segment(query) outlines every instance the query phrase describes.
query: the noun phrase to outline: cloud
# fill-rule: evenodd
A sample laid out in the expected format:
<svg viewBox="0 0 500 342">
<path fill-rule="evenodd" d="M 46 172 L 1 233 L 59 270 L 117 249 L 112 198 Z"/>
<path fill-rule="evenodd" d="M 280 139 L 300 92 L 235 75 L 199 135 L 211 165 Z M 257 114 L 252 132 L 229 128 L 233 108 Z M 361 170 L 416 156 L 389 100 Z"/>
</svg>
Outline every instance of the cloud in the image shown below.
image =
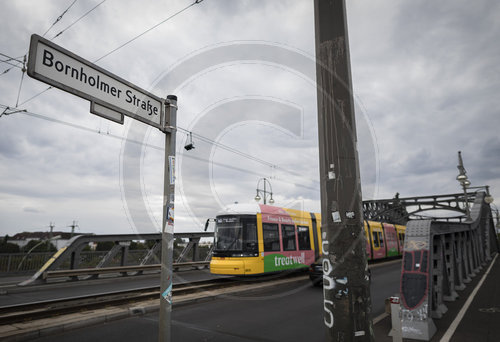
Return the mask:
<svg viewBox="0 0 500 342">
<path fill-rule="evenodd" d="M 22 211 L 29 213 L 41 213 L 44 212 L 39 210 L 39 209 L 31 207 L 26 207 L 22 209 L 24 210 Z"/>
<path fill-rule="evenodd" d="M 489 184 L 493 197 L 500 188 L 498 127 L 500 47 L 496 42 L 500 29 L 500 4 L 490 1 L 467 2 L 451 0 L 437 3 L 402 1 L 347 3 L 352 73 L 356 104 L 360 164 L 364 198 L 390 198 L 398 191 L 404 196 L 460 192 L 456 179 L 457 150 L 462 150 L 469 177 L 474 185 Z M 213 140 L 278 166 L 274 168 L 194 138 L 196 150 L 185 152 L 186 131 L 179 130 L 177 141 L 178 168 L 190 166 L 185 179 L 177 179 L 176 231 L 198 230 L 202 216 L 213 217 L 221 204 L 253 201 L 258 177 L 270 177 L 277 205 L 298 205 L 311 212 L 319 210 L 319 180 L 316 93 L 314 85 L 291 68 L 279 63 L 259 62 L 257 49 L 244 52 L 254 60 L 236 61 L 205 68 L 191 78 L 174 81 L 169 73 L 189 57 L 200 56 L 217 46 L 228 46 L 244 42 L 259 42 L 300 52 L 305 56 L 314 56 L 314 22 L 312 1 L 203 1 L 97 62 L 99 66 L 161 97 L 174 93 L 179 97 L 178 125 L 185 130 L 194 130 L 210 109 L 236 98 L 265 98 L 299 107 L 303 113 L 301 131 L 298 136 L 290 135 L 276 125 L 263 124 L 252 118 L 253 111 L 241 108 L 245 121 L 213 136 Z M 130 132 L 134 125 L 128 117 L 123 127 L 89 114 L 89 102 L 54 88 L 41 94 L 48 85 L 25 76 L 19 95 L 20 106 L 34 115 L 20 113 L 0 117 L 0 227 L 8 233 L 44 226 L 55 220 L 62 228 L 78 218 L 82 231 L 116 233 L 134 232 L 138 225 L 149 231 L 158 231 L 162 216 L 164 135 L 156 129 L 147 129 L 143 143 L 130 155 L 126 139 L 136 138 Z M 186 6 L 186 1 L 171 1 L 167 8 L 153 0 L 140 1 L 107 1 L 53 41 L 89 61 L 95 61 Z M 3 26 L 0 42 L 0 52 L 21 58 L 27 52 L 31 33 L 43 34 L 69 4 L 60 2 L 19 0 L 5 3 L 0 14 Z M 14 68 L 0 77 L 0 104 L 13 107 L 17 100 L 22 70 Z M 77 2 L 47 34 L 49 39 L 72 23 L 99 2 Z M 134 221 L 134 208 L 125 201 L 128 189 L 143 203 L 144 213 Z M 205 190 L 207 184 L 213 201 L 187 197 L 185 187 Z M 219 123 L 215 117 L 194 133 L 206 136 L 214 132 Z M 204 148 L 211 152 L 201 160 L 194 159 Z M 0 63 L 0 73 L 7 69 L 6 63 Z M 296 69 L 309 67 L 305 64 L 297 63 Z M 189 206 L 197 207 L 195 216 Z"/>
</svg>

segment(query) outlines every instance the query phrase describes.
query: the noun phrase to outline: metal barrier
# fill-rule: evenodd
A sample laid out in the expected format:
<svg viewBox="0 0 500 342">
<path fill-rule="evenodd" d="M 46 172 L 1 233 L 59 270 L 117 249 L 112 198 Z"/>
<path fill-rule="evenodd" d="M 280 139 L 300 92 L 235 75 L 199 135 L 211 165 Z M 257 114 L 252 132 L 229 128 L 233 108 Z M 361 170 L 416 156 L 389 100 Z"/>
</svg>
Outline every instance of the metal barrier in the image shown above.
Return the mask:
<svg viewBox="0 0 500 342">
<path fill-rule="evenodd" d="M 68 270 L 44 271 L 41 279 L 46 280 L 50 278 L 55 278 L 68 277 L 77 280 L 81 276 L 91 275 L 112 274 L 120 273 L 124 276 L 130 275 L 130 273 L 137 274 L 137 272 L 152 271 L 161 271 L 161 264 L 153 264 L 149 265 L 140 265 L 124 266 L 114 267 L 92 268 L 88 268 Z M 193 262 L 189 262 L 173 263 L 173 270 L 178 270 L 181 268 L 195 268 L 195 269 L 208 266 L 210 262 L 204 261 L 197 261 Z"/>
<path fill-rule="evenodd" d="M 42 276 L 48 272 L 55 272 L 61 265 L 69 263 L 69 270 L 77 270 L 80 265 L 82 249 L 90 243 L 105 242 L 113 241 L 114 245 L 100 261 L 97 265 L 95 269 L 103 269 L 119 256 L 120 257 L 119 266 L 126 266 L 129 252 L 130 242 L 140 240 L 152 240 L 156 242 L 151 249 L 147 251 L 139 266 L 145 266 L 153 261 L 157 262 L 156 253 L 160 248 L 161 244 L 161 234 L 145 234 L 141 235 L 131 234 L 124 234 L 120 235 L 84 235 L 76 236 L 69 241 L 64 247 L 60 249 L 29 279 L 19 284 L 21 286 L 45 282 L 47 278 Z M 213 233 L 209 232 L 202 232 L 198 233 L 176 233 L 174 238 L 188 238 L 189 242 L 177 260 L 179 264 L 192 248 L 193 251 L 192 256 L 192 262 L 197 262 L 199 258 L 199 250 L 198 246 L 201 237 L 213 237 Z M 136 274 L 142 273 L 144 269 L 138 268 Z M 94 272 L 94 277 L 105 272 Z"/>
<path fill-rule="evenodd" d="M 437 330 L 432 318 L 440 319 L 448 310 L 444 302 L 456 300 L 458 296 L 457 291 L 463 290 L 484 265 L 491 261 L 492 257 L 499 249 L 490 207 L 484 200 L 486 194 L 482 192 L 477 194 L 471 212 L 471 218 L 462 223 L 443 222 L 427 220 L 421 220 L 409 221 L 406 227 L 406 231 L 401 280 L 401 308 L 403 337 L 429 341 Z"/>
</svg>

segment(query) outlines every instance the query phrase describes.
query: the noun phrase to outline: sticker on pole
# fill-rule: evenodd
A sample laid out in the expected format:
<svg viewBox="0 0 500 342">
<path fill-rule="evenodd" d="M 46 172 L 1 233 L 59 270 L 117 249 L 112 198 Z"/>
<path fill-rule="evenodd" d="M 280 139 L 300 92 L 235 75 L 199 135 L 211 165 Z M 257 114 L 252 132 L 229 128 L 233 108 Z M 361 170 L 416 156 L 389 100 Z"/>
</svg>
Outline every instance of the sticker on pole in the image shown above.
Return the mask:
<svg viewBox="0 0 500 342">
<path fill-rule="evenodd" d="M 173 205 L 169 205 L 169 207 L 167 209 L 167 215 L 166 220 L 167 218 L 167 224 L 169 225 L 173 225 L 174 223 L 174 209 Z"/>
<path fill-rule="evenodd" d="M 337 223 L 341 222 L 341 218 L 340 213 L 339 211 L 334 211 L 336 212 L 332 212 L 332 216 L 333 222 Z"/>
<path fill-rule="evenodd" d="M 169 163 L 169 175 L 170 185 L 174 185 L 175 183 L 175 156 L 170 156 L 168 157 Z"/>
<path fill-rule="evenodd" d="M 170 283 L 167 289 L 162 293 L 162 297 L 170 304 L 172 304 L 172 283 Z"/>
</svg>

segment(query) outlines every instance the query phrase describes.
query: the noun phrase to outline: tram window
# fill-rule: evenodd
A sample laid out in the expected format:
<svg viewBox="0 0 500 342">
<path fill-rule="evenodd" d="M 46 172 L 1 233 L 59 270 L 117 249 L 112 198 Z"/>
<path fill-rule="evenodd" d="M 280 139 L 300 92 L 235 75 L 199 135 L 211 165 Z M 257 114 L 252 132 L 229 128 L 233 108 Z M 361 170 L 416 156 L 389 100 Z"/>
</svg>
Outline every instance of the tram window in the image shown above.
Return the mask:
<svg viewBox="0 0 500 342">
<path fill-rule="evenodd" d="M 372 232 L 373 239 L 373 243 L 374 247 L 380 247 L 379 241 L 379 237 L 377 233 L 378 232 Z"/>
<path fill-rule="evenodd" d="M 310 250 L 311 248 L 310 240 L 309 229 L 308 227 L 299 226 L 297 227 L 298 233 L 298 240 L 299 250 Z"/>
<path fill-rule="evenodd" d="M 384 240 L 382 232 L 378 232 L 380 243 L 380 247 L 384 247 Z"/>
<path fill-rule="evenodd" d="M 283 250 L 288 251 L 295 251 L 296 249 L 295 230 L 295 226 L 291 225 L 283 225 L 281 226 L 282 230 L 283 246 Z"/>
<path fill-rule="evenodd" d="M 263 223 L 263 233 L 264 247 L 264 251 L 279 251 L 280 249 L 278 224 Z"/>
<path fill-rule="evenodd" d="M 258 252 L 257 235 L 256 220 L 254 219 L 248 219 L 244 220 L 244 235 L 243 239 L 244 243 L 244 249 L 245 251 L 249 251 Z"/>
</svg>

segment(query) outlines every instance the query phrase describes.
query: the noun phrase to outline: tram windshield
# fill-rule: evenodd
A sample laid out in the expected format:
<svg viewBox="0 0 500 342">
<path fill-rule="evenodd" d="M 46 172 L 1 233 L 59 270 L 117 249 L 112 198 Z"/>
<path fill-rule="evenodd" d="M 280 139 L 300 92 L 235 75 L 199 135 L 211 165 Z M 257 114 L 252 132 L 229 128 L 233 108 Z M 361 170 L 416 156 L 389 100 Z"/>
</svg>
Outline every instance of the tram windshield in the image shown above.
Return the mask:
<svg viewBox="0 0 500 342">
<path fill-rule="evenodd" d="M 255 216 L 219 216 L 216 220 L 214 256 L 253 256 L 258 253 L 256 218 Z"/>
</svg>

